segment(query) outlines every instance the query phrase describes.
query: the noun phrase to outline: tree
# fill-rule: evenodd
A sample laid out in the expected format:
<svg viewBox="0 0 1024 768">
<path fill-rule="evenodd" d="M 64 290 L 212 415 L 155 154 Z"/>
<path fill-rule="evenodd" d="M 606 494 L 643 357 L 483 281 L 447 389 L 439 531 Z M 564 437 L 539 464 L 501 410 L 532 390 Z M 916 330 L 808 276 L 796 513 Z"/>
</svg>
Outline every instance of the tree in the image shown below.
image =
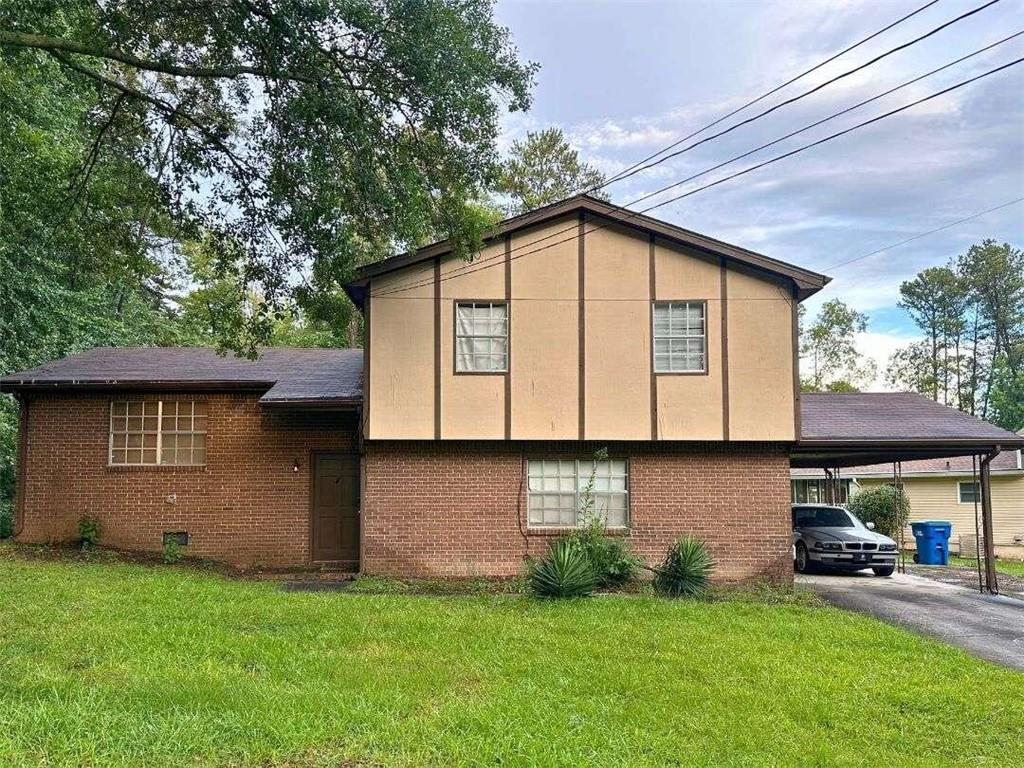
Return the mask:
<svg viewBox="0 0 1024 768">
<path fill-rule="evenodd" d="M 516 215 L 566 198 L 583 191 L 589 191 L 592 195 L 607 199 L 606 193 L 597 187 L 605 183 L 605 176 L 596 168 L 580 161 L 578 152 L 569 143 L 560 129 L 551 128 L 538 132 L 529 132 L 525 141 L 514 141 L 509 158 L 502 164 L 494 190 L 510 199 L 507 209 L 509 215 Z"/>
<path fill-rule="evenodd" d="M 856 348 L 856 335 L 866 329 L 868 319 L 866 315 L 851 308 L 840 300 L 834 299 L 823 304 L 813 324 L 805 328 L 801 312 L 800 354 L 810 362 L 811 376 L 800 379 L 803 391 L 856 391 L 859 384 L 871 382 L 875 375 L 874 361 L 864 360 Z"/>
<path fill-rule="evenodd" d="M 0 8 L 0 50 L 18 58 L 18 68 L 57 67 L 71 92 L 94 105 L 93 121 L 101 127 L 89 152 L 89 165 L 111 153 L 135 161 L 159 189 L 176 223 L 206 237 L 214 253 L 231 260 L 240 246 L 245 256 L 240 279 L 265 300 L 253 314 L 220 325 L 235 332 L 219 341 L 240 350 L 269 337 L 273 316 L 291 298 L 295 276 L 328 264 L 330 273 L 309 284 L 311 290 L 333 290 L 359 261 L 414 244 L 436 231 L 452 237 L 457 252 L 469 253 L 480 240 L 480 222 L 471 205 L 494 170 L 499 98 L 513 111 L 527 108 L 534 66 L 520 63 L 508 32 L 494 23 L 491 0 L 319 0 L 308 2 L 261 0 L 117 0 L 102 3 L 75 1 L 10 3 Z M 74 196 L 86 195 L 99 181 L 87 171 L 68 178 Z M 135 222 L 142 233 L 152 229 L 143 216 Z"/>
<path fill-rule="evenodd" d="M 925 332 L 929 345 L 928 364 L 930 368 L 931 398 L 939 402 L 942 391 L 944 402 L 948 402 L 948 384 L 950 375 L 947 342 L 952 320 L 950 310 L 956 301 L 956 296 L 960 289 L 957 277 L 949 267 L 937 267 L 923 270 L 912 280 L 901 283 L 899 306 L 905 309 L 918 326 Z"/>
</svg>

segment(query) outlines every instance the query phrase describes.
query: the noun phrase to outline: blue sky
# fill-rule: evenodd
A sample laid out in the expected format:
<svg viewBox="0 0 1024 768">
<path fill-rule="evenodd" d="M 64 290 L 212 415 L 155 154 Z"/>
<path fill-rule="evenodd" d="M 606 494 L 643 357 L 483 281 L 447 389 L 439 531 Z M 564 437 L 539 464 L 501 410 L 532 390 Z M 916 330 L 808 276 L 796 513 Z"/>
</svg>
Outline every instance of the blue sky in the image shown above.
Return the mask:
<svg viewBox="0 0 1024 768">
<path fill-rule="evenodd" d="M 650 212 L 660 218 L 834 276 L 831 286 L 807 303 L 812 314 L 823 300 L 838 297 L 870 315 L 869 331 L 857 343 L 884 368 L 890 352 L 917 337 L 915 327 L 897 306 L 899 284 L 927 266 L 940 265 L 986 236 L 1024 247 L 1024 202 L 841 268 L 827 267 L 1024 195 L 1024 63 L 823 146 Z M 585 159 L 611 174 L 654 152 L 924 4 L 924 0 L 584 1 L 498 0 L 497 20 L 510 28 L 523 57 L 541 64 L 531 112 L 506 118 L 502 146 L 532 130 L 561 126 Z M 613 201 L 621 204 L 750 149 L 1023 29 L 1024 0 L 1003 1 L 865 70 L 750 125 L 609 188 Z M 1024 55 L 1024 36 L 677 190 L 675 194 L 849 126 Z M 735 121 L 809 88 L 984 3 L 941 0 L 937 4 L 742 114 Z"/>
</svg>

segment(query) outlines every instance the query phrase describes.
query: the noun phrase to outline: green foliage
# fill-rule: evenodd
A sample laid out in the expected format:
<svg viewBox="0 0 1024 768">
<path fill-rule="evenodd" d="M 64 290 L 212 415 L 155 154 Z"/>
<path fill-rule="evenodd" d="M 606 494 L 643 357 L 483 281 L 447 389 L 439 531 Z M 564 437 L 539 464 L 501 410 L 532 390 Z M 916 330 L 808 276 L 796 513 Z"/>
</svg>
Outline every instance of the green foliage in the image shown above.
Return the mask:
<svg viewBox="0 0 1024 768">
<path fill-rule="evenodd" d="M 534 596 L 552 598 L 567 598 L 591 595 L 597 585 L 597 575 L 585 550 L 574 539 L 564 538 L 553 542 L 547 555 L 531 563 L 528 572 L 528 586 Z"/>
<path fill-rule="evenodd" d="M 654 586 L 659 593 L 671 597 L 691 597 L 703 594 L 707 588 L 709 579 L 714 563 L 704 543 L 698 539 L 691 537 L 683 537 L 670 546 L 663 562 L 656 570 Z"/>
<path fill-rule="evenodd" d="M 875 366 L 872 360 L 864 360 L 856 348 L 856 334 L 866 331 L 868 316 L 855 310 L 838 299 L 834 299 L 823 304 L 813 324 L 806 328 L 801 311 L 800 354 L 810 367 L 810 375 L 801 379 L 802 391 L 857 391 L 858 384 L 870 382 L 875 377 Z"/>
<path fill-rule="evenodd" d="M 594 196 L 607 199 L 607 192 L 592 189 L 604 183 L 606 177 L 598 169 L 580 161 L 578 153 L 569 143 L 560 128 L 552 128 L 537 132 L 529 132 L 525 141 L 518 140 L 513 143 L 509 157 L 501 167 L 495 190 L 511 200 L 507 208 L 510 215 L 520 214 L 588 190 Z"/>
<path fill-rule="evenodd" d="M 169 537 L 164 540 L 162 550 L 162 556 L 164 564 L 174 564 L 179 562 L 183 558 L 184 547 L 173 537 Z"/>
<path fill-rule="evenodd" d="M 865 523 L 873 522 L 878 532 L 893 538 L 897 538 L 900 530 L 907 524 L 910 512 L 910 504 L 908 496 L 902 488 L 898 491 L 893 485 L 888 484 L 860 490 L 851 496 L 847 508 Z"/>
<path fill-rule="evenodd" d="M 5 539 L 10 537 L 13 533 L 13 509 L 10 503 L 0 499 L 0 539 Z"/>
<path fill-rule="evenodd" d="M 601 519 L 592 519 L 566 538 L 572 541 L 582 550 L 592 567 L 599 587 L 617 587 L 627 584 L 635 578 L 643 564 L 642 559 L 630 552 L 627 538 L 620 536 L 609 536 Z"/>
<path fill-rule="evenodd" d="M 89 516 L 84 516 L 79 519 L 78 526 L 78 540 L 83 549 L 92 547 L 98 544 L 101 533 L 101 525 L 97 518 Z"/>
</svg>

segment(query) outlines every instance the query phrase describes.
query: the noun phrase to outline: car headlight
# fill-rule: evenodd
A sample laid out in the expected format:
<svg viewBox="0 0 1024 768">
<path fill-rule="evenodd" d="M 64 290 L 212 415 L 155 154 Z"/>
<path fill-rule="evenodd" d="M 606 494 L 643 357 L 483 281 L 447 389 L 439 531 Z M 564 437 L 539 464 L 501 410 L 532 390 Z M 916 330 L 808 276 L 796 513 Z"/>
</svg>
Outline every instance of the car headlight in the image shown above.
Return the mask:
<svg viewBox="0 0 1024 768">
<path fill-rule="evenodd" d="M 816 549 L 831 550 L 842 550 L 842 544 L 838 542 L 816 542 L 815 547 Z"/>
<path fill-rule="evenodd" d="M 896 544 L 888 544 L 884 543 L 879 546 L 880 551 L 896 551 L 897 547 Z"/>
</svg>

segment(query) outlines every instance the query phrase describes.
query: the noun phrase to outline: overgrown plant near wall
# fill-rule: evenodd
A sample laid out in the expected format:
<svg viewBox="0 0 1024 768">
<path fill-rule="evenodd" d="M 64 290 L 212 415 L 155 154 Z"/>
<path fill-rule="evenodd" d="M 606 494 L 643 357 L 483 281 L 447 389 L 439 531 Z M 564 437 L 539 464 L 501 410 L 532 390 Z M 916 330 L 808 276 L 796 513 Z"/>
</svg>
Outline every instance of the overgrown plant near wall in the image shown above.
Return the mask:
<svg viewBox="0 0 1024 768">
<path fill-rule="evenodd" d="M 597 576 L 587 554 L 576 540 L 569 538 L 562 538 L 553 542 L 547 555 L 531 563 L 528 572 L 528 585 L 531 593 L 538 597 L 557 598 L 584 597 L 592 594 L 597 585 Z"/>
<path fill-rule="evenodd" d="M 655 571 L 654 587 L 657 592 L 670 597 L 692 597 L 701 595 L 706 591 L 714 563 L 704 543 L 692 537 L 683 537 L 675 542 L 669 549 L 663 562 Z"/>
<path fill-rule="evenodd" d="M 0 540 L 8 538 L 13 534 L 13 511 L 10 505 L 4 500 L 0 498 Z"/>
<path fill-rule="evenodd" d="M 98 544 L 100 536 L 101 528 L 99 520 L 94 517 L 84 516 L 79 520 L 78 529 L 78 539 L 82 549 L 88 549 Z"/>
<path fill-rule="evenodd" d="M 878 532 L 894 538 L 898 536 L 900 530 L 907 524 L 910 513 L 910 504 L 908 496 L 902 488 L 898 490 L 890 484 L 864 489 L 850 497 L 848 509 L 864 522 L 873 522 Z"/>
</svg>

